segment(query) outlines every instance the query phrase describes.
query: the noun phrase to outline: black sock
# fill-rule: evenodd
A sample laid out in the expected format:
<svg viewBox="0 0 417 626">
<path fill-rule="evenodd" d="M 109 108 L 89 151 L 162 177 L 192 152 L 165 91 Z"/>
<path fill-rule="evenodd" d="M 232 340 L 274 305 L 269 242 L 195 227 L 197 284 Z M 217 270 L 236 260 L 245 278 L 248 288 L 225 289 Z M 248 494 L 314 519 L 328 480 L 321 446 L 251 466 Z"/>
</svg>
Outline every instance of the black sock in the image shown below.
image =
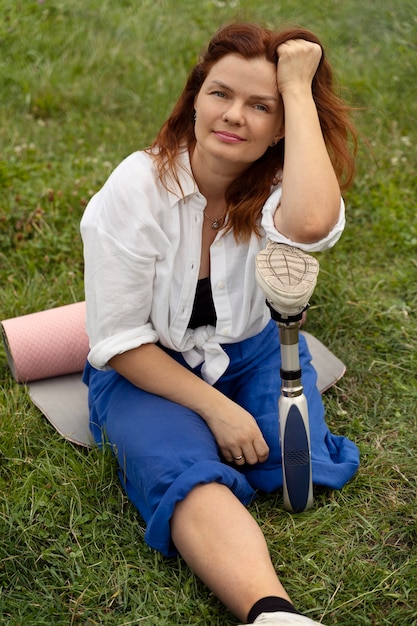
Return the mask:
<svg viewBox="0 0 417 626">
<path fill-rule="evenodd" d="M 270 612 L 285 612 L 290 613 L 299 614 L 292 603 L 280 597 L 272 596 L 267 597 L 263 598 L 256 602 L 249 612 L 247 620 L 250 625 L 261 613 Z"/>
</svg>

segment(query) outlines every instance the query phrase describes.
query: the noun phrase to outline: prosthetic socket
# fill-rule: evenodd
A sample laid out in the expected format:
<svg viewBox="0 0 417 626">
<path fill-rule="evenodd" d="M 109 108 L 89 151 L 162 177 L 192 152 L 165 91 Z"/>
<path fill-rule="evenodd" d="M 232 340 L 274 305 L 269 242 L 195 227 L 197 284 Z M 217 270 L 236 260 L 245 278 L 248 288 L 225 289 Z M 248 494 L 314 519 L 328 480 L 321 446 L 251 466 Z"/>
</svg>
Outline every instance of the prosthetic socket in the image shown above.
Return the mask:
<svg viewBox="0 0 417 626">
<path fill-rule="evenodd" d="M 257 255 L 256 262 L 256 279 L 266 295 L 267 303 L 271 310 L 272 318 L 278 322 L 282 352 L 282 379 L 292 388 L 292 382 L 301 376 L 299 368 L 298 343 L 298 331 L 303 312 L 308 308 L 310 298 L 316 285 L 319 268 L 319 263 L 314 257 L 292 246 L 268 241 L 266 248 Z M 283 389 L 283 393 L 293 394 L 297 395 L 297 389 Z"/>
</svg>

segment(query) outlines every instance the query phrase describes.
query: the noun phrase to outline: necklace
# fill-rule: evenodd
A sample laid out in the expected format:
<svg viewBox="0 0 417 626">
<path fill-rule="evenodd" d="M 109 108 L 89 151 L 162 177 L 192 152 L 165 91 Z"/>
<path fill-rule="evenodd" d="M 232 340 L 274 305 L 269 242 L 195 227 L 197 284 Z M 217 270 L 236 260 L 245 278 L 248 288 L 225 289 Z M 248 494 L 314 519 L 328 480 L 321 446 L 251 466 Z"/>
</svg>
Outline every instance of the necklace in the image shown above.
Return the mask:
<svg viewBox="0 0 417 626">
<path fill-rule="evenodd" d="M 216 218 L 214 219 L 207 215 L 207 214 L 204 210 L 204 215 L 208 220 L 212 222 L 211 224 L 211 228 L 214 230 L 218 230 L 220 226 L 220 222 L 221 222 L 225 215 L 225 214 L 222 215 L 218 218 Z"/>
</svg>

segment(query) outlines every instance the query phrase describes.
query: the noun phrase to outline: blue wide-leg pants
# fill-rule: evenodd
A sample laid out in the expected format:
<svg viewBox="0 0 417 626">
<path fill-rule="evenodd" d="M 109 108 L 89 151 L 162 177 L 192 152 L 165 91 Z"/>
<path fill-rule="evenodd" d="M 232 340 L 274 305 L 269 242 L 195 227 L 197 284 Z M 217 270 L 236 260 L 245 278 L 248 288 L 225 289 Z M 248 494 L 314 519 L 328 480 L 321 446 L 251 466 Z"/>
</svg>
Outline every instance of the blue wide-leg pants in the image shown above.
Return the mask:
<svg viewBox="0 0 417 626">
<path fill-rule="evenodd" d="M 145 539 L 149 545 L 168 556 L 176 553 L 170 534 L 170 520 L 177 502 L 182 500 L 198 484 L 218 482 L 229 487 L 243 504 L 249 503 L 257 489 L 271 493 L 283 485 L 278 420 L 278 401 L 280 393 L 280 349 L 278 329 L 272 320 L 260 334 L 236 344 L 222 346 L 230 358 L 230 366 L 215 385 L 220 391 L 247 410 L 255 417 L 271 451 L 266 462 L 252 466 L 237 467 L 226 463 L 222 457 L 211 431 L 200 416 L 188 408 L 137 388 L 113 370 L 99 371 L 87 364 L 84 374 L 84 381 L 89 387 L 90 425 L 95 439 L 100 446 L 104 442 L 111 445 L 118 461 L 120 480 L 129 497 L 141 514 L 147 525 Z M 317 378 L 304 337 L 300 335 L 300 360 L 303 384 L 309 411 L 313 483 L 339 489 L 355 474 L 359 464 L 359 453 L 357 447 L 345 437 L 332 435 L 325 422 L 322 399 L 316 385 Z M 168 351 L 173 358 L 188 367 L 180 353 Z"/>
</svg>

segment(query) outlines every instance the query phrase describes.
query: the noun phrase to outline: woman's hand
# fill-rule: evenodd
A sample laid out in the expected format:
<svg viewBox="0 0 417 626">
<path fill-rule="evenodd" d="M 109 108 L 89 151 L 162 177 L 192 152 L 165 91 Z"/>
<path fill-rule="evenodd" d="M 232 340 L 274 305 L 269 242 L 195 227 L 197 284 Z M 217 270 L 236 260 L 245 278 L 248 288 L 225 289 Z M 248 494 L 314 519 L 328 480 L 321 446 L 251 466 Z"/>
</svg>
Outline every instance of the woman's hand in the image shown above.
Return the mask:
<svg viewBox="0 0 417 626">
<path fill-rule="evenodd" d="M 228 462 L 232 462 L 238 465 L 242 465 L 245 463 L 252 464 L 265 462 L 269 454 L 269 448 L 256 421 L 250 413 L 232 401 L 224 397 L 224 402 L 216 403 L 216 408 L 210 411 L 210 415 L 205 417 L 205 420 L 212 432 L 215 438 L 223 456 Z"/>
<path fill-rule="evenodd" d="M 322 54 L 322 49 L 318 44 L 302 39 L 290 40 L 278 46 L 277 51 L 278 56 L 277 73 L 277 81 L 279 91 L 283 97 L 289 92 L 295 91 L 296 92 L 307 89 L 311 91 L 311 84 L 318 67 Z"/>
</svg>

